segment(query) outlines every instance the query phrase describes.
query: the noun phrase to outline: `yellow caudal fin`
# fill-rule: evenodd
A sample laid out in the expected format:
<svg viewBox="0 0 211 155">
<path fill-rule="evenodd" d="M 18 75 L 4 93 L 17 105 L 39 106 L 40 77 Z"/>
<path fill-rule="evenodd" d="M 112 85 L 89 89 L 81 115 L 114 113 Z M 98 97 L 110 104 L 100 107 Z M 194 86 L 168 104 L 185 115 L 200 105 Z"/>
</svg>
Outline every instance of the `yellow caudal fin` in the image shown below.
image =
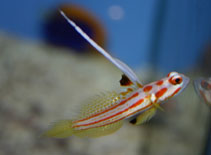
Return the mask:
<svg viewBox="0 0 211 155">
<path fill-rule="evenodd" d="M 50 137 L 59 138 L 65 138 L 71 136 L 73 134 L 72 121 L 70 120 L 63 120 L 61 121 L 60 121 L 54 124 L 51 129 L 47 130 L 42 136 Z"/>
<path fill-rule="evenodd" d="M 100 127 L 92 128 L 91 129 L 79 130 L 78 131 L 76 130 L 74 131 L 74 135 L 75 135 L 79 137 L 90 137 L 94 138 L 107 135 L 112 133 L 116 131 L 122 127 L 123 122 L 122 120 L 111 124 Z"/>
<path fill-rule="evenodd" d="M 135 118 L 130 121 L 130 123 L 135 124 L 133 125 L 138 125 L 143 123 L 149 120 L 156 114 L 156 109 L 158 108 L 155 107 L 153 107 L 148 110 L 142 113 Z"/>
</svg>

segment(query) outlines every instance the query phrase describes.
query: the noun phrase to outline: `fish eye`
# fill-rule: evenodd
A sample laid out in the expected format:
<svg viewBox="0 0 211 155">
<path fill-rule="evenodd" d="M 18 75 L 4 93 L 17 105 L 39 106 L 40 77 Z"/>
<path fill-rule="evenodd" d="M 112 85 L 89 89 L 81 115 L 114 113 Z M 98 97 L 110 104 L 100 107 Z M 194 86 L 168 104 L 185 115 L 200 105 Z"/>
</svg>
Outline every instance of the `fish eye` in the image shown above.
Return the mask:
<svg viewBox="0 0 211 155">
<path fill-rule="evenodd" d="M 180 78 L 176 78 L 175 81 L 176 83 L 180 83 L 181 79 Z"/>
<path fill-rule="evenodd" d="M 176 77 L 171 77 L 169 80 L 170 83 L 174 85 L 176 85 L 182 83 L 182 77 L 178 76 L 174 76 Z"/>
</svg>

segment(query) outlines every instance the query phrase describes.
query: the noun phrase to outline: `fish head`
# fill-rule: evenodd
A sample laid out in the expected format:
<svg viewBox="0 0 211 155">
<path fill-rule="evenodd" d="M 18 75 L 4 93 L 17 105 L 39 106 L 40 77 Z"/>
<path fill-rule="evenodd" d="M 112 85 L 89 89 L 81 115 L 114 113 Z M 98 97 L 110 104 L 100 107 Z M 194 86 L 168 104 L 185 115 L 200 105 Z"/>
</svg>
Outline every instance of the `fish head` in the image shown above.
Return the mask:
<svg viewBox="0 0 211 155">
<path fill-rule="evenodd" d="M 155 83 L 159 86 L 157 86 L 156 92 L 155 90 L 155 95 L 157 102 L 161 102 L 172 97 L 177 95 L 185 89 L 183 88 L 186 88 L 189 82 L 190 81 L 188 77 L 182 74 L 175 72 L 170 72 L 166 77 L 161 80 L 163 84 L 162 85 L 158 85 L 158 83 L 159 82 Z"/>
</svg>

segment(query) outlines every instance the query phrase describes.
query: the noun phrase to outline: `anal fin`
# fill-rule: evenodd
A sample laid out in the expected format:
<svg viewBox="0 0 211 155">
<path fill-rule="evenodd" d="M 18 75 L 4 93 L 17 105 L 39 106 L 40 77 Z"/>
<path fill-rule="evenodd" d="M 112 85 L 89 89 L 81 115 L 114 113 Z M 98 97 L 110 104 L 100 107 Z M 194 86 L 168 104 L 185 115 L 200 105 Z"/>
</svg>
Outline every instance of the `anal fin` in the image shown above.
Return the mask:
<svg viewBox="0 0 211 155">
<path fill-rule="evenodd" d="M 74 135 L 75 135 L 82 138 L 85 137 L 91 137 L 93 138 L 107 135 L 112 133 L 116 131 L 122 127 L 123 123 L 122 119 L 121 121 L 116 122 L 114 123 L 99 127 L 93 128 L 82 130 L 75 130 Z"/>
</svg>

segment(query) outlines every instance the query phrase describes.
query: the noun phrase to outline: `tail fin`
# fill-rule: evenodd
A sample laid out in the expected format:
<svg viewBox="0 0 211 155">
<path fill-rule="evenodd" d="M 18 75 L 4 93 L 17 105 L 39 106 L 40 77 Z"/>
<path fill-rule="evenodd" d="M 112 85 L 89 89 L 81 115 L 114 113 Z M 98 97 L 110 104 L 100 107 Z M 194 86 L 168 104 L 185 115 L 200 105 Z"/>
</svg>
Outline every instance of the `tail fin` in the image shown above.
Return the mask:
<svg viewBox="0 0 211 155">
<path fill-rule="evenodd" d="M 61 121 L 60 121 L 54 124 L 52 128 L 46 131 L 42 136 L 50 137 L 59 138 L 65 138 L 71 136 L 73 134 L 72 121 L 70 120 L 63 120 Z"/>
</svg>

